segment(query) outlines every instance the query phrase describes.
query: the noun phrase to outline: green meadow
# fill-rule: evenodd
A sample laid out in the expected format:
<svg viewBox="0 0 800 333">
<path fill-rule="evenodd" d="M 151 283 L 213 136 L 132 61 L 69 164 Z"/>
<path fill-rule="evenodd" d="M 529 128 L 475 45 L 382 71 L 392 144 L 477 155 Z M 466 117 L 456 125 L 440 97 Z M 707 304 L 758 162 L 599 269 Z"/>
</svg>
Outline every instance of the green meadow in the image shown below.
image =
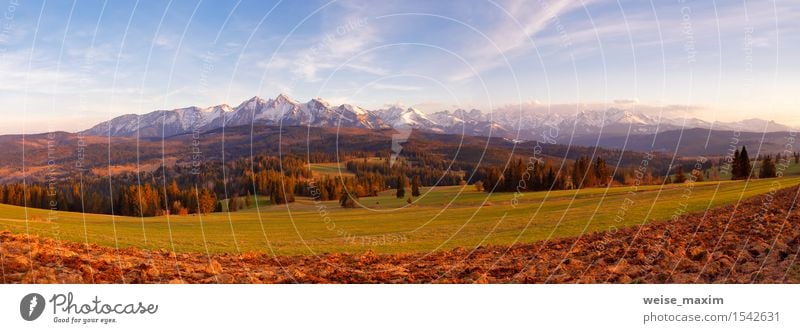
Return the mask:
<svg viewBox="0 0 800 333">
<path fill-rule="evenodd" d="M 659 186 L 597 188 L 548 192 L 508 193 L 489 194 L 478 192 L 471 186 L 423 188 L 422 195 L 409 204 L 405 199 L 396 199 L 392 190 L 384 192 L 377 197 L 360 198 L 359 208 L 347 209 L 339 207 L 338 202 L 318 202 L 299 197 L 294 204 L 275 206 L 267 205 L 262 198 L 255 198 L 253 207 L 231 213 L 225 212 L 199 216 L 166 216 L 143 218 L 60 212 L 4 205 L 0 205 L 0 229 L 83 243 L 87 242 L 112 247 L 134 247 L 185 252 L 237 253 L 254 251 L 286 255 L 315 254 L 339 252 L 357 253 L 371 250 L 380 253 L 419 252 L 494 244 L 508 244 L 571 236 L 669 219 L 674 215 L 732 204 L 740 200 L 776 189 L 800 184 L 800 176 L 787 176 L 782 178 L 745 181 L 698 182 L 691 186 L 686 184 Z"/>
<path fill-rule="evenodd" d="M 314 175 L 324 175 L 332 177 L 351 177 L 356 175 L 346 169 L 344 163 L 338 162 L 334 162 L 332 163 L 317 163 L 309 165 L 309 169 L 310 168 Z"/>
</svg>

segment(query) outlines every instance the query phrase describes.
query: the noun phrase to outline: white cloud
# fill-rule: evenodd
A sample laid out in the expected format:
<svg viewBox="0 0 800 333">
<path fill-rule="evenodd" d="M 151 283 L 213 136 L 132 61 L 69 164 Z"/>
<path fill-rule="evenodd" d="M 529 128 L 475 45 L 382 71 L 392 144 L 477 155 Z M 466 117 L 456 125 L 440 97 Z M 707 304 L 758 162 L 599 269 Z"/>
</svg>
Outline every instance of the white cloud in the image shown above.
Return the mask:
<svg viewBox="0 0 800 333">
<path fill-rule="evenodd" d="M 160 34 L 153 39 L 153 44 L 158 47 L 165 49 L 173 49 L 177 43 L 177 37 L 171 35 L 161 34 Z"/>
</svg>

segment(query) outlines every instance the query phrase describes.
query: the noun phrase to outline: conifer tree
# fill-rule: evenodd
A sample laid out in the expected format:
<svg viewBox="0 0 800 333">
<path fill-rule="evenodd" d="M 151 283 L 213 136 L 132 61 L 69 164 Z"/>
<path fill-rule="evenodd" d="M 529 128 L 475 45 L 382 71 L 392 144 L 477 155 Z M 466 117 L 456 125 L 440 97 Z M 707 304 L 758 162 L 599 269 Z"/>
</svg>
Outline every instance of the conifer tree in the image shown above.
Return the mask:
<svg viewBox="0 0 800 333">
<path fill-rule="evenodd" d="M 605 160 L 601 157 L 597 157 L 594 166 L 593 171 L 596 177 L 598 185 L 606 185 L 609 180 L 609 174 Z"/>
<path fill-rule="evenodd" d="M 735 151 L 731 164 L 731 179 L 734 180 L 740 179 L 740 164 L 741 166 L 740 159 L 740 152 L 738 148 Z"/>
<path fill-rule="evenodd" d="M 745 146 L 743 146 L 739 156 L 739 179 L 747 179 L 750 177 L 752 170 L 752 165 L 750 160 Z"/>
<path fill-rule="evenodd" d="M 420 188 L 419 190 L 420 184 L 420 178 L 418 175 L 414 175 L 412 179 L 411 187 L 412 191 L 412 196 L 416 197 L 421 195 L 420 194 Z"/>
<path fill-rule="evenodd" d="M 405 188 L 407 184 L 408 180 L 405 176 L 401 174 L 401 175 L 398 176 L 397 180 L 397 184 L 396 197 L 399 198 L 404 198 L 405 196 Z"/>
<path fill-rule="evenodd" d="M 766 155 L 761 163 L 759 174 L 759 178 L 772 178 L 776 177 L 777 172 L 776 171 L 776 167 L 770 155 Z"/>
</svg>

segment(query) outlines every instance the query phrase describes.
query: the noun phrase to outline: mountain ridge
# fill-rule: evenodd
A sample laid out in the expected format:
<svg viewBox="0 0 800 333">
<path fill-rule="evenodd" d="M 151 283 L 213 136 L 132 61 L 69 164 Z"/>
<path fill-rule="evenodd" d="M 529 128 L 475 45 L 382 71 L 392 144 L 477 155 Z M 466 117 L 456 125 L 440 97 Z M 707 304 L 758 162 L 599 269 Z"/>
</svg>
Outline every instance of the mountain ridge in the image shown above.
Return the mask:
<svg viewBox="0 0 800 333">
<path fill-rule="evenodd" d="M 157 110 L 142 115 L 125 114 L 97 124 L 79 133 L 97 136 L 122 136 L 146 138 L 160 138 L 194 132 L 203 132 L 220 128 L 255 124 L 322 127 L 350 127 L 372 129 L 397 129 L 410 128 L 438 133 L 490 136 L 497 136 L 509 139 L 534 140 L 542 139 L 562 143 L 570 142 L 575 138 L 654 134 L 666 131 L 700 128 L 711 130 L 740 131 L 746 129 L 767 132 L 793 131 L 791 127 L 768 120 L 752 118 L 734 122 L 711 122 L 696 118 L 678 118 L 656 117 L 640 112 L 614 107 L 602 110 L 584 110 L 573 114 L 553 112 L 534 112 L 503 110 L 486 113 L 476 109 L 466 110 L 462 109 L 448 110 L 426 113 L 412 107 L 407 108 L 395 105 L 375 110 L 368 110 L 352 104 L 334 105 L 320 98 L 314 98 L 304 103 L 296 100 L 285 94 L 280 94 L 274 98 L 264 99 L 256 95 L 233 108 L 228 103 L 203 108 L 196 106 L 167 110 Z"/>
</svg>

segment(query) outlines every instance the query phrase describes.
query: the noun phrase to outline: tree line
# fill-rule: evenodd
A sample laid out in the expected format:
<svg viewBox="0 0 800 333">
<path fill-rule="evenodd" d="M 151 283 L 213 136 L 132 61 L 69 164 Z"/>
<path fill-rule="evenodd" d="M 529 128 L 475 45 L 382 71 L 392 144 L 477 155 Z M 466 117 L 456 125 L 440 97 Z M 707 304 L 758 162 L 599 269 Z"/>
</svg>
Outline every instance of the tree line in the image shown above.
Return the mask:
<svg viewBox="0 0 800 333">
<path fill-rule="evenodd" d="M 683 165 L 665 165 L 661 159 L 645 165 L 628 163 L 620 166 L 610 165 L 604 157 L 579 156 L 573 160 L 563 162 L 550 159 L 514 158 L 504 166 L 492 165 L 476 167 L 463 162 L 453 163 L 435 154 L 412 149 L 405 153 L 392 165 L 387 155 L 352 154 L 344 165 L 354 176 L 315 175 L 304 158 L 293 156 L 276 157 L 263 155 L 237 159 L 223 163 L 216 160 L 205 161 L 197 173 L 191 166 L 178 164 L 140 173 L 129 172 L 103 177 L 84 174 L 57 182 L 34 182 L 26 184 L 6 184 L 0 186 L 0 203 L 39 208 L 92 213 L 140 216 L 203 214 L 225 210 L 234 211 L 252 206 L 252 197 L 263 198 L 271 204 L 285 204 L 294 202 L 297 195 L 321 201 L 339 201 L 343 207 L 353 207 L 358 198 L 374 196 L 387 189 L 394 189 L 396 198 L 409 198 L 421 195 L 420 188 L 426 186 L 470 184 L 480 191 L 492 192 L 537 191 L 587 188 L 613 185 L 680 183 L 690 178 L 696 181 L 718 179 L 724 165 L 729 165 L 732 179 L 746 179 L 754 174 L 754 166 L 760 166 L 756 176 L 763 178 L 775 177 L 778 172 L 776 164 L 781 160 L 800 159 L 799 153 L 758 156 L 753 162 L 745 147 L 736 150 L 730 159 L 720 159 L 715 169 L 711 161 L 702 162 L 699 167 Z M 321 162 L 339 159 L 330 154 L 315 153 L 312 160 Z M 683 170 L 691 170 L 688 175 Z"/>
</svg>

